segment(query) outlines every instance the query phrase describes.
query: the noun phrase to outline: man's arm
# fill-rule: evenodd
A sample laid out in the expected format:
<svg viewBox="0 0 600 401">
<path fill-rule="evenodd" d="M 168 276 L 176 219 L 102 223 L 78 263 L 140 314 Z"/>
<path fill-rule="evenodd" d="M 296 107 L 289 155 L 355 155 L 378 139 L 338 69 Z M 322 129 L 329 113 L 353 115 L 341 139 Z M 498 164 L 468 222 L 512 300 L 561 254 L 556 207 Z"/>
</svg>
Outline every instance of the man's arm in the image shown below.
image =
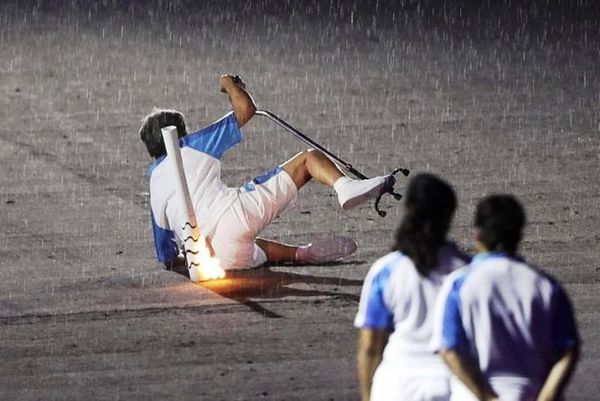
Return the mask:
<svg viewBox="0 0 600 401">
<path fill-rule="evenodd" d="M 389 336 L 389 331 L 382 329 L 361 329 L 360 331 L 357 358 L 357 366 L 360 389 L 361 397 L 362 401 L 369 401 L 373 376 L 375 371 L 382 359 L 383 351 L 387 343 Z"/>
<path fill-rule="evenodd" d="M 576 347 L 567 351 L 553 366 L 537 398 L 538 401 L 553 401 L 558 400 L 569 380 L 573 372 L 579 356 L 579 347 Z"/>
<path fill-rule="evenodd" d="M 484 377 L 478 366 L 473 363 L 471 359 L 453 350 L 443 350 L 440 352 L 442 357 L 454 375 L 458 377 L 470 390 L 479 400 L 485 401 L 498 400 L 498 397 Z"/>
<path fill-rule="evenodd" d="M 220 79 L 221 91 L 228 94 L 236 119 L 240 128 L 248 122 L 254 115 L 256 110 L 256 106 L 251 96 L 246 92 L 244 83 L 238 78 L 236 80 L 234 76 L 225 74 L 227 75 L 222 75 Z"/>
</svg>

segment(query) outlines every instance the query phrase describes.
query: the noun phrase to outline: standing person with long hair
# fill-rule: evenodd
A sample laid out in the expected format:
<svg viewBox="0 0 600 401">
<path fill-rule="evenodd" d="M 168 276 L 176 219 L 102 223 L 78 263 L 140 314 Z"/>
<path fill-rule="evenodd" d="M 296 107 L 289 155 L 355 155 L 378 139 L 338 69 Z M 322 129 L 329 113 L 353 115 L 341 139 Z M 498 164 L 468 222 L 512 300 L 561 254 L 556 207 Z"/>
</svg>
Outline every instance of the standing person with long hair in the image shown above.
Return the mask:
<svg viewBox="0 0 600 401">
<path fill-rule="evenodd" d="M 374 400 L 443 401 L 449 398 L 449 380 L 450 374 L 441 358 L 430 351 L 429 344 L 433 326 L 432 312 L 442 283 L 447 275 L 468 262 L 468 257 L 446 238 L 457 203 L 455 193 L 449 184 L 432 174 L 419 174 L 412 179 L 408 186 L 405 201 L 405 213 L 397 230 L 394 251 L 375 262 L 368 273 L 363 286 L 359 308 L 354 325 L 360 329 L 357 364 L 362 401 Z"/>
</svg>

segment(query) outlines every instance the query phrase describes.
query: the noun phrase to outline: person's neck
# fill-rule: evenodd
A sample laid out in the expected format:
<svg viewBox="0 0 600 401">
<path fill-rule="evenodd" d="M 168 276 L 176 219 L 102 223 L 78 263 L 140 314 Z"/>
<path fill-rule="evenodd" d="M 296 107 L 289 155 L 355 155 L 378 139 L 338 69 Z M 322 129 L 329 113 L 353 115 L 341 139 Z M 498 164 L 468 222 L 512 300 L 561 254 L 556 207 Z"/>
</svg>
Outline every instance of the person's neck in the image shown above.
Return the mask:
<svg viewBox="0 0 600 401">
<path fill-rule="evenodd" d="M 479 242 L 476 242 L 475 247 L 477 255 L 478 254 L 491 253 L 502 254 L 512 258 L 518 257 L 516 252 L 509 252 L 505 250 L 499 249 L 490 250 L 489 248 L 488 248 L 483 244 Z"/>
<path fill-rule="evenodd" d="M 479 241 L 476 241 L 475 243 L 475 247 L 476 253 L 486 253 L 491 251 L 484 245 L 484 244 Z"/>
</svg>

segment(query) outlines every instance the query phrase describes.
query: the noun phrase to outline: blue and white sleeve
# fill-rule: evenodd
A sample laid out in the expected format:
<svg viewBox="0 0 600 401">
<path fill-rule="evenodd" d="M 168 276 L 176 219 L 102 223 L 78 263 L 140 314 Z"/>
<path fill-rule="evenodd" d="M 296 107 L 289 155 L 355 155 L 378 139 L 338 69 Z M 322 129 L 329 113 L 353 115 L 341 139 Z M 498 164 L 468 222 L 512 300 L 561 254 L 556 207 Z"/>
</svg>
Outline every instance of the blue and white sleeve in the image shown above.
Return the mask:
<svg viewBox="0 0 600 401">
<path fill-rule="evenodd" d="M 160 227 L 156 222 L 153 212 L 151 212 L 154 240 L 157 258 L 162 264 L 172 261 L 177 258 L 179 252 L 173 231 Z"/>
<path fill-rule="evenodd" d="M 355 327 L 365 329 L 382 329 L 390 331 L 394 330 L 393 313 L 386 303 L 384 294 L 390 275 L 390 269 L 386 268 L 378 269 L 374 265 L 367 276 L 363 285 L 358 312 L 354 322 Z"/>
<path fill-rule="evenodd" d="M 433 322 L 432 335 L 430 341 L 430 350 L 433 352 L 439 352 L 442 348 L 443 324 L 443 320 L 446 302 L 454 281 L 453 277 L 456 277 L 456 272 L 447 276 L 438 293 L 433 311 Z"/>
<path fill-rule="evenodd" d="M 460 289 L 464 280 L 465 268 L 456 271 L 447 277 L 438 295 L 434 313 L 434 320 L 433 331 L 430 346 L 431 350 L 435 352 L 443 350 L 456 350 L 458 351 L 468 349 L 468 340 L 463 326 L 461 308 L 460 293 Z"/>
<path fill-rule="evenodd" d="M 191 134 L 185 136 L 180 139 L 182 146 L 187 146 L 199 151 L 210 155 L 220 160 L 225 152 L 240 142 L 242 138 L 241 132 L 238 126 L 238 123 L 233 112 L 231 112 L 226 115 L 209 126 Z"/>
</svg>

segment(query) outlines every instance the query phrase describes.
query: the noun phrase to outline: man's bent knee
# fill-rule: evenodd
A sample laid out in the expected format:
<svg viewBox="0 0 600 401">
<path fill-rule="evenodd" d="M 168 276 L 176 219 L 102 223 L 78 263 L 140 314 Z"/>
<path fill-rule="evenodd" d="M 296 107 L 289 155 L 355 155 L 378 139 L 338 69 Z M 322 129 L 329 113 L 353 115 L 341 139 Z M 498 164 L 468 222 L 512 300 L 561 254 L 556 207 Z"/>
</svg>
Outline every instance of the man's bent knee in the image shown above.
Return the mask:
<svg viewBox="0 0 600 401">
<path fill-rule="evenodd" d="M 282 165 L 282 168 L 290 175 L 297 187 L 299 189 L 308 182 L 312 178 L 309 172 L 307 165 L 307 161 L 311 154 L 311 153 L 315 151 L 314 149 L 307 149 L 299 153 L 289 160 Z"/>
</svg>

